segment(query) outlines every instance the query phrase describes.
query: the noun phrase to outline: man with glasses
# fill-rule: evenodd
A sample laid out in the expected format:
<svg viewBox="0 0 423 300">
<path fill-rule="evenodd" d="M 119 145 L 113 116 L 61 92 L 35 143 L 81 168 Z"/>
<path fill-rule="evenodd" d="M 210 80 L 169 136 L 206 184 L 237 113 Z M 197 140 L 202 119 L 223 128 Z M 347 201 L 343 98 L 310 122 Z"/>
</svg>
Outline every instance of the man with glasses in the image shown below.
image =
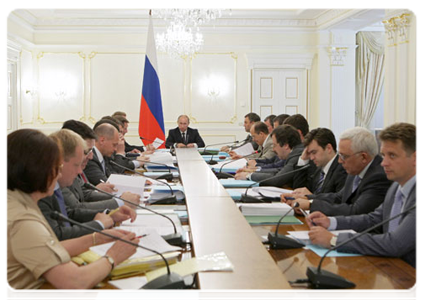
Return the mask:
<svg viewBox="0 0 423 300">
<path fill-rule="evenodd" d="M 336 193 L 323 193 L 310 200 L 302 198 L 292 201 L 288 200 L 287 203 L 292 205 L 296 202 L 300 203 L 300 208 L 304 210 L 310 210 L 310 212 L 319 211 L 329 216 L 344 215 L 353 215 L 367 213 L 374 211 L 383 201 L 386 193 L 391 183 L 387 178 L 381 165 L 382 159 L 378 154 L 378 146 L 374 135 L 367 129 L 360 127 L 356 127 L 345 131 L 341 136 L 339 144 L 339 162 L 344 168 L 348 174 L 344 188 Z"/>
<path fill-rule="evenodd" d="M 82 208 L 95 209 L 101 211 L 108 209 L 111 210 L 126 204 L 122 200 L 113 198 L 107 195 L 95 191 L 95 190 L 86 188 L 83 184 L 88 182 L 84 172 L 84 170 L 89 160 L 93 159 L 93 152 L 95 141 L 97 137 L 94 131 L 89 126 L 82 122 L 74 120 L 68 120 L 63 124 L 62 129 L 68 129 L 80 135 L 85 140 L 87 147 L 84 151 L 84 158 L 81 165 L 82 172 L 75 178 L 71 186 L 64 187 L 62 190 L 63 195 L 66 206 L 73 208 Z M 140 195 L 128 192 L 124 192 L 121 197 L 135 204 L 139 204 L 140 200 Z M 110 193 L 114 193 L 114 185 L 107 183 L 100 183 L 96 187 Z"/>
</svg>

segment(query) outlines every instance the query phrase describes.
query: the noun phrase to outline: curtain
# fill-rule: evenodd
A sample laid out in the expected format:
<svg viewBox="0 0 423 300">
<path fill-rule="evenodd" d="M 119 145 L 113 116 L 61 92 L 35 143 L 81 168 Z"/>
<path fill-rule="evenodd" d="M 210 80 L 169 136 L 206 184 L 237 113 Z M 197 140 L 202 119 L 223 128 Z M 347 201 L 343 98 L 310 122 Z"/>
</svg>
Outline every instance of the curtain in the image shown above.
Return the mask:
<svg viewBox="0 0 423 300">
<path fill-rule="evenodd" d="M 384 60 L 385 56 L 384 51 L 384 32 L 359 32 L 357 36 L 358 47 L 357 50 L 357 81 L 359 93 L 359 125 L 368 128 L 374 114 L 382 91 L 384 79 Z"/>
</svg>

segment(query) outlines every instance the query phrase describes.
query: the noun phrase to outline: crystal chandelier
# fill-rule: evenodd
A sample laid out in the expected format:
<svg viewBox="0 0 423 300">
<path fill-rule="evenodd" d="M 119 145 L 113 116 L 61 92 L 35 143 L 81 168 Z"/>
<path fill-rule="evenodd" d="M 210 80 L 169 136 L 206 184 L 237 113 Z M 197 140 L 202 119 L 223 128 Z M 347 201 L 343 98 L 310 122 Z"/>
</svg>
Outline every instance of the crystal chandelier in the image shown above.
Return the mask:
<svg viewBox="0 0 423 300">
<path fill-rule="evenodd" d="M 167 29 L 165 33 L 161 34 L 157 34 L 156 39 L 156 43 L 159 50 L 167 53 L 174 58 L 180 58 L 185 59 L 191 57 L 200 50 L 203 44 L 203 38 L 202 33 L 198 32 L 194 35 L 191 30 L 180 23 L 172 23 Z"/>
<path fill-rule="evenodd" d="M 159 50 L 167 53 L 174 58 L 180 58 L 184 59 L 193 57 L 201 48 L 204 42 L 202 34 L 200 33 L 199 26 L 207 23 L 221 16 L 221 10 L 215 9 L 164 9 L 155 11 L 155 15 L 163 19 L 170 24 L 164 33 L 158 34 L 156 36 L 156 43 Z"/>
</svg>

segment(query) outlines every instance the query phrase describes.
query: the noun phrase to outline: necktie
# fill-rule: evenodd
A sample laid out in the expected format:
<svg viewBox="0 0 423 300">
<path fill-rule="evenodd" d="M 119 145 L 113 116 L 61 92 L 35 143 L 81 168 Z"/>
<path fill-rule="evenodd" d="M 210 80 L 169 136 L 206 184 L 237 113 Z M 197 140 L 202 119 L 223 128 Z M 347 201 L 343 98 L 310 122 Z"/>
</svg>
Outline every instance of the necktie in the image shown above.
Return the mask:
<svg viewBox="0 0 423 300">
<path fill-rule="evenodd" d="M 400 213 L 401 213 L 401 211 L 403 203 L 403 195 L 401 189 L 398 187 L 397 191 L 395 195 L 395 199 L 391 210 L 391 214 L 390 217 L 392 217 Z M 397 228 L 399 223 L 400 217 L 394 219 L 389 222 L 389 226 L 388 230 L 389 232 L 393 231 Z"/>
<path fill-rule="evenodd" d="M 320 177 L 318 182 L 317 183 L 316 188 L 314 192 L 314 194 L 316 194 L 320 192 L 322 188 L 325 176 L 325 174 L 322 170 L 320 173 Z"/>
<path fill-rule="evenodd" d="M 84 183 L 88 183 L 88 181 L 84 173 L 82 172 L 80 175 Z"/>
<path fill-rule="evenodd" d="M 357 174 L 354 179 L 352 193 L 356 192 L 355 191 L 358 187 L 361 181 L 361 179 Z"/>
<path fill-rule="evenodd" d="M 58 189 L 54 191 L 54 194 L 56 198 L 59 205 L 61 214 L 67 217 L 68 217 L 64 200 L 62 193 L 60 189 Z M 69 222 L 64 221 L 62 222 L 65 227 L 70 227 L 70 226 Z"/>
<path fill-rule="evenodd" d="M 106 174 L 105 160 L 103 159 L 101 163 L 104 174 Z"/>
<path fill-rule="evenodd" d="M 186 134 L 184 131 L 182 134 L 182 139 L 184 144 L 186 144 Z"/>
</svg>

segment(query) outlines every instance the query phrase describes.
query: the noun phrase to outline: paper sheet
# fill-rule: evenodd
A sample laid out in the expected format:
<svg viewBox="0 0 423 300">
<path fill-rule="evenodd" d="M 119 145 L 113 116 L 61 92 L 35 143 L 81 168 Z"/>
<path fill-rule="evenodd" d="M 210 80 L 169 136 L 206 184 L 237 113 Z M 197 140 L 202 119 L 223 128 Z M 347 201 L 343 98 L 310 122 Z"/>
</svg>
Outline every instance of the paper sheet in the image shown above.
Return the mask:
<svg viewBox="0 0 423 300">
<path fill-rule="evenodd" d="M 254 152 L 255 151 L 253 147 L 252 143 L 246 143 L 246 144 L 233 150 L 236 153 L 241 156 L 245 156 L 250 154 Z"/>
<path fill-rule="evenodd" d="M 229 259 L 224 252 L 220 252 L 215 254 L 207 255 L 201 257 L 188 259 L 177 263 L 170 266 L 170 270 L 182 276 L 183 277 L 194 274 L 198 272 L 209 271 L 233 271 L 233 266 Z M 166 274 L 167 270 L 166 268 L 162 268 L 146 273 L 147 280 L 150 281 L 162 275 Z"/>
<path fill-rule="evenodd" d="M 146 236 L 141 238 L 139 244 L 144 247 L 154 250 L 160 253 L 163 253 L 182 250 L 182 248 L 174 246 L 169 245 L 160 235 L 155 232 L 152 232 Z M 96 253 L 101 256 L 105 256 L 107 252 L 112 246 L 116 242 L 108 243 L 96 246 L 90 247 L 90 250 Z M 156 254 L 152 252 L 138 247 L 136 253 L 132 255 L 129 259 L 146 257 Z"/>
<path fill-rule="evenodd" d="M 295 239 L 305 245 L 310 245 L 311 243 L 309 237 L 309 231 L 307 230 L 303 231 L 288 231 L 288 234 Z M 335 231 L 331 231 L 331 233 L 337 236 L 341 233 L 357 233 L 353 230 L 333 230 Z"/>
<path fill-rule="evenodd" d="M 120 196 L 125 192 L 131 192 L 140 195 L 142 199 L 143 197 L 144 190 L 146 179 L 147 178 L 140 176 L 133 176 L 118 174 L 111 174 L 107 181 L 107 182 L 115 185 L 115 187 L 118 191 L 114 193 L 118 196 Z"/>
<path fill-rule="evenodd" d="M 124 278 L 126 279 L 113 280 L 109 281 L 109 283 L 119 289 L 139 289 L 147 283 L 147 278 L 144 276 L 135 276 L 137 277 Z"/>
</svg>

